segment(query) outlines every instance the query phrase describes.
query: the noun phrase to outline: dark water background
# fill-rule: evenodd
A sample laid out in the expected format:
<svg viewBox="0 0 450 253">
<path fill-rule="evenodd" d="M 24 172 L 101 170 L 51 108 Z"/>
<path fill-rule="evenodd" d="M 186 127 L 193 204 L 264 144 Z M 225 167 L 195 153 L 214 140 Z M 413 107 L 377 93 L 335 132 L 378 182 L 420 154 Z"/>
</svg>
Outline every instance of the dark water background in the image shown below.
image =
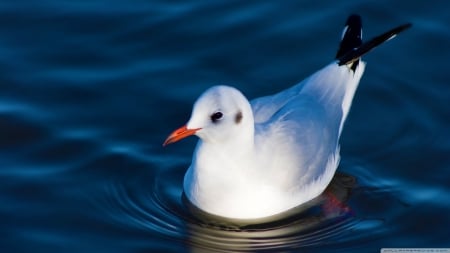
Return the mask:
<svg viewBox="0 0 450 253">
<path fill-rule="evenodd" d="M 212 251 L 317 252 L 378 252 L 381 247 L 450 247 L 450 52 L 450 3 L 446 1 L 261 1 L 101 1 L 21 1 L 0 2 L 0 252 L 208 252 Z M 334 56 L 346 17 L 355 11 L 363 16 L 366 39 L 401 23 L 413 22 L 413 28 L 366 56 L 368 64 L 341 139 L 341 171 L 344 184 L 351 181 L 345 203 L 350 211 L 329 212 L 325 205 L 318 205 L 297 220 L 252 230 L 238 231 L 211 226 L 193 218 L 181 201 L 183 175 L 191 159 L 195 137 L 164 149 L 161 145 L 168 133 L 187 122 L 192 104 L 200 93 L 212 85 L 227 84 L 237 87 L 249 98 L 270 94 L 294 84 L 330 62 Z"/>
</svg>

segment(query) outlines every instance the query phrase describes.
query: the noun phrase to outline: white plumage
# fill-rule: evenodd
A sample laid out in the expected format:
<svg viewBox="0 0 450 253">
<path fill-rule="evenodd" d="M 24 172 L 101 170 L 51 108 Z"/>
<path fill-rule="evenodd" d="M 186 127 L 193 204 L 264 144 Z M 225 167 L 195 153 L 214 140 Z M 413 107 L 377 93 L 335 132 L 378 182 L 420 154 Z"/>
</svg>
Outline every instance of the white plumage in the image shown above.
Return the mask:
<svg viewBox="0 0 450 253">
<path fill-rule="evenodd" d="M 203 93 L 194 104 L 192 115 L 186 125 L 172 133 L 163 145 L 168 144 L 194 134 L 200 137 L 191 164 L 184 178 L 184 191 L 190 202 L 203 211 L 228 218 L 247 219 L 263 218 L 289 210 L 320 195 L 331 181 L 339 162 L 339 138 L 356 90 L 365 68 L 365 63 L 359 60 L 360 54 L 343 63 L 339 59 L 333 62 L 298 84 L 290 88 L 273 95 L 254 99 L 250 103 L 241 92 L 229 86 L 214 86 Z M 354 42 L 353 38 L 346 38 L 345 33 L 353 32 L 352 37 L 359 24 L 359 35 L 361 31 L 360 23 L 353 27 L 348 20 L 341 45 L 341 49 L 347 41 Z M 387 35 L 380 39 L 384 41 L 392 37 Z M 355 47 L 348 53 L 355 53 L 359 49 Z"/>
</svg>

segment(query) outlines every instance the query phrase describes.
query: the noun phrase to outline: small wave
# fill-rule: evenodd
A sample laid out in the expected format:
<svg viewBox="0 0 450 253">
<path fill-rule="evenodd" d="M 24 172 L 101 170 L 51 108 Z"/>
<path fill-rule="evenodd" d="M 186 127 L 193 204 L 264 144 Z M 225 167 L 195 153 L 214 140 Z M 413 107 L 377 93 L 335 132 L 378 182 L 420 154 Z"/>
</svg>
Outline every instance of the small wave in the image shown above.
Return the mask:
<svg viewBox="0 0 450 253">
<path fill-rule="evenodd" d="M 175 170 L 169 170 L 164 172 L 150 171 L 143 177 L 124 180 L 109 181 L 104 187 L 104 200 L 98 204 L 113 222 L 129 229 L 138 229 L 148 234 L 186 245 L 193 250 L 203 250 L 221 252 L 237 251 L 280 250 L 321 247 L 325 244 L 338 244 L 342 241 L 348 242 L 361 239 L 359 235 L 352 235 L 356 231 L 363 232 L 365 236 L 369 236 L 369 231 L 375 231 L 380 224 L 377 220 L 357 218 L 349 208 L 343 208 L 350 193 L 349 184 L 354 186 L 354 178 L 340 174 L 333 181 L 331 189 L 318 200 L 300 213 L 277 221 L 268 222 L 264 224 L 254 224 L 241 226 L 211 219 L 199 213 L 192 212 L 181 199 L 182 191 L 181 185 L 185 168 L 180 167 Z M 330 212 L 328 194 L 333 194 L 345 202 L 333 207 Z"/>
</svg>

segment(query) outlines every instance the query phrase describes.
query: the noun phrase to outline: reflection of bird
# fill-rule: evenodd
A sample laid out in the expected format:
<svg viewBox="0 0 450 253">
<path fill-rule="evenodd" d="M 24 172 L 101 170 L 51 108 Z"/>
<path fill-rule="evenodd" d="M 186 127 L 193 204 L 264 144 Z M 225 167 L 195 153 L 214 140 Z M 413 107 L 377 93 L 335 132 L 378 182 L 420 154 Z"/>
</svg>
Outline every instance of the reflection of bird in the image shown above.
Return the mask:
<svg viewBox="0 0 450 253">
<path fill-rule="evenodd" d="M 178 214 L 186 220 L 187 236 L 187 244 L 192 252 L 258 252 L 277 249 L 277 252 L 291 251 L 303 247 L 322 247 L 324 239 L 332 241 L 336 238 L 341 238 L 343 233 L 350 230 L 353 226 L 358 226 L 361 220 L 353 216 L 353 212 L 345 204 L 356 184 L 355 178 L 350 175 L 337 172 L 323 194 L 313 200 L 292 209 L 287 212 L 267 218 L 244 220 L 226 219 L 207 214 L 199 210 L 183 197 L 186 205 L 190 212 Z"/>
<path fill-rule="evenodd" d="M 355 14 L 348 18 L 337 55 L 336 60 L 295 86 L 273 95 L 255 99 L 250 102 L 237 89 L 226 86 L 216 86 L 205 91 L 195 103 L 191 117 L 187 124 L 172 133 L 163 144 L 166 145 L 191 135 L 200 137 L 191 165 L 184 178 L 184 191 L 190 202 L 202 210 L 223 217 L 242 219 L 251 219 L 265 217 L 281 213 L 316 197 L 324 191 L 334 174 L 339 162 L 339 138 L 354 95 L 365 66 L 360 57 L 376 46 L 393 37 L 411 25 L 409 24 L 399 26 L 363 44 L 361 38 L 361 18 Z"/>
</svg>

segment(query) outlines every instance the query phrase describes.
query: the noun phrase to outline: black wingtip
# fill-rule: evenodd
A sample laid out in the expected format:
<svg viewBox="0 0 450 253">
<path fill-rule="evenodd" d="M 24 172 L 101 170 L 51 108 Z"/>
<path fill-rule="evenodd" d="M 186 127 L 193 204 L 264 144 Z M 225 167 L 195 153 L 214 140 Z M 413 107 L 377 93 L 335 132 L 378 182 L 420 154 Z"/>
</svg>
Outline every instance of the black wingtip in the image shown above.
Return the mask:
<svg viewBox="0 0 450 253">
<path fill-rule="evenodd" d="M 336 56 L 337 59 L 341 57 L 350 51 L 359 47 L 362 43 L 362 21 L 360 16 L 354 14 L 349 16 L 346 22 L 342 35 L 341 41 Z"/>
<path fill-rule="evenodd" d="M 342 35 L 341 41 L 336 55 L 336 59 L 338 59 L 361 46 L 362 42 L 362 20 L 360 16 L 355 14 L 353 14 L 348 17 Z M 356 60 L 349 67 L 354 71 L 355 71 L 360 61 Z"/>
<path fill-rule="evenodd" d="M 346 65 L 358 61 L 361 56 L 367 53 L 371 50 L 384 42 L 389 40 L 393 38 L 401 32 L 411 27 L 412 25 L 411 23 L 407 23 L 396 27 L 380 35 L 373 38 L 367 42 L 363 44 L 357 48 L 346 53 L 339 57 L 337 57 L 339 65 Z"/>
</svg>

